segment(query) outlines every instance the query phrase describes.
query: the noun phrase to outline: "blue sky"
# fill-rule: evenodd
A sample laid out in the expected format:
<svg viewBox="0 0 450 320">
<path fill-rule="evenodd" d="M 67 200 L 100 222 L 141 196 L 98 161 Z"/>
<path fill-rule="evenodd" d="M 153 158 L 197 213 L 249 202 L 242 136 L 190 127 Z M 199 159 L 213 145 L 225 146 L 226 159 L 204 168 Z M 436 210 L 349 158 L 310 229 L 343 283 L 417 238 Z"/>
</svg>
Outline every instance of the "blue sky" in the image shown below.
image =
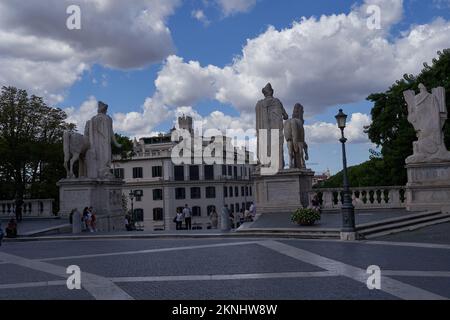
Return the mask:
<svg viewBox="0 0 450 320">
<path fill-rule="evenodd" d="M 51 19 L 34 22 L 24 9 L 5 1 L 0 1 L 9 28 L 13 29 L 15 21 L 29 21 L 19 36 L 40 37 L 55 43 L 59 61 L 55 62 L 55 72 L 45 69 L 55 59 L 48 46 L 41 60 L 27 57 L 41 71 L 40 78 L 30 72 L 29 81 L 15 77 L 0 77 L 0 84 L 14 84 L 43 95 L 68 112 L 70 117 L 80 128 L 98 100 L 108 102 L 118 131 L 133 137 L 169 130 L 179 112 L 191 114 L 213 128 L 215 123 L 226 123 L 235 129 L 241 124 L 245 130 L 253 126 L 252 111 L 260 95 L 259 90 L 265 82 L 271 81 L 290 114 L 294 102 L 302 102 L 306 108 L 311 157 L 309 166 L 320 173 L 329 168 L 334 173 L 341 169 L 340 145 L 332 128 L 337 110 L 342 106 L 350 116 L 356 114 L 350 134 L 349 164 L 358 164 L 368 159 L 368 150 L 373 147 L 363 135 L 362 126 L 368 124 L 371 106 L 364 98 L 375 90 L 384 90 L 404 73 L 414 73 L 420 70 L 423 62 L 432 60 L 436 51 L 450 46 L 450 38 L 442 35 L 449 28 L 450 12 L 450 1 L 389 0 L 341 1 L 327 0 L 304 1 L 292 0 L 232 0 L 236 7 L 226 7 L 221 0 L 153 0 L 141 0 L 130 3 L 128 7 L 118 1 L 105 1 L 108 10 L 101 10 L 96 6 L 82 6 L 83 28 L 78 32 L 56 31 L 50 32 L 41 25 L 53 23 Z M 381 7 L 382 30 L 373 33 L 350 26 L 350 13 L 355 14 L 364 23 L 364 5 L 376 4 Z M 134 32 L 135 26 L 124 18 L 128 9 L 142 10 L 147 8 L 156 12 L 149 24 L 161 23 L 167 30 Z M 7 64 L 24 63 L 23 53 L 4 52 L 0 33 L 0 71 L 9 71 Z M 121 25 L 115 39 L 104 35 L 110 25 Z M 41 79 L 43 69 L 49 82 L 37 87 L 31 80 Z M 295 47 L 291 48 L 287 39 L 302 39 Z M 74 53 L 65 55 L 62 45 L 67 45 Z M 194 18 L 194 11 L 203 13 L 203 21 Z M 302 17 L 317 17 L 315 21 L 301 22 Z M 58 6 L 65 1 L 43 0 Z M 121 55 L 120 62 L 110 57 L 113 53 Z M 267 56 L 277 59 L 266 60 L 266 66 L 259 61 Z M 424 41 L 423 48 L 416 45 L 417 39 Z M 388 50 L 379 48 L 381 39 Z M 349 42 L 347 52 L 342 42 Z M 47 15 L 59 14 L 56 9 Z M 342 25 L 333 30 L 333 23 Z M 340 13 L 346 17 L 332 18 Z M 97 30 L 88 34 L 93 25 Z M 64 14 L 54 19 L 65 19 Z M 31 13 L 34 5 L 28 5 Z M 391 64 L 397 67 L 382 67 Z M 327 19 L 317 20 L 323 15 Z M 43 46 L 42 41 L 36 47 Z"/>
</svg>

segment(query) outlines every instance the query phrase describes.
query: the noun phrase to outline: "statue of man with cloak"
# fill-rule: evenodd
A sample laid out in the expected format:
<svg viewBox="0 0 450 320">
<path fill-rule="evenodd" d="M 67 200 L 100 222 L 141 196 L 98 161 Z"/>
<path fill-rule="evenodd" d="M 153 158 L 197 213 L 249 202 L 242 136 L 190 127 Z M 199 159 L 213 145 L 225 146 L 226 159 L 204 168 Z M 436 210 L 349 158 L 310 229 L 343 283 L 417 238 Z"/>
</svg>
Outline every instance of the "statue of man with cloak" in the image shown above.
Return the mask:
<svg viewBox="0 0 450 320">
<path fill-rule="evenodd" d="M 265 98 L 257 103 L 256 108 L 256 129 L 258 141 L 257 152 L 260 165 L 265 166 L 269 165 L 273 167 L 274 163 L 267 163 L 264 160 L 268 158 L 273 160 L 278 159 L 277 171 L 284 169 L 284 142 L 283 121 L 289 118 L 280 100 L 274 97 L 274 91 L 270 83 L 261 90 Z M 278 130 L 277 136 L 279 141 L 278 146 L 278 150 L 272 150 L 272 130 Z M 278 154 L 272 154 L 272 152 L 276 153 Z"/>
</svg>

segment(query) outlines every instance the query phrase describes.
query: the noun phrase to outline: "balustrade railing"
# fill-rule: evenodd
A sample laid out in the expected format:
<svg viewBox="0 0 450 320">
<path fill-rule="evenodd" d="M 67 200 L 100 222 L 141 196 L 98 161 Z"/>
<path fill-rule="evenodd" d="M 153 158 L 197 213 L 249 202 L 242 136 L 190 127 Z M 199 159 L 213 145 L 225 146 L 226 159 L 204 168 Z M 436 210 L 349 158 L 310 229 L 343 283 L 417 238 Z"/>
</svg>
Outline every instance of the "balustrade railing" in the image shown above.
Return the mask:
<svg viewBox="0 0 450 320">
<path fill-rule="evenodd" d="M 53 205 L 54 199 L 34 199 L 32 200 L 24 200 L 24 203 L 22 207 L 22 217 L 49 217 L 53 216 Z M 0 216 L 14 216 L 16 207 L 15 204 L 15 200 L 0 200 Z"/>
<path fill-rule="evenodd" d="M 406 208 L 406 200 L 405 187 L 390 186 L 392 187 L 371 187 L 351 188 L 353 203 L 356 209 L 371 209 L 384 208 L 389 209 Z M 333 189 L 317 189 L 309 193 L 310 204 L 314 196 L 317 195 L 323 209 L 325 210 L 340 209 L 343 202 L 343 188 L 335 188 Z"/>
</svg>

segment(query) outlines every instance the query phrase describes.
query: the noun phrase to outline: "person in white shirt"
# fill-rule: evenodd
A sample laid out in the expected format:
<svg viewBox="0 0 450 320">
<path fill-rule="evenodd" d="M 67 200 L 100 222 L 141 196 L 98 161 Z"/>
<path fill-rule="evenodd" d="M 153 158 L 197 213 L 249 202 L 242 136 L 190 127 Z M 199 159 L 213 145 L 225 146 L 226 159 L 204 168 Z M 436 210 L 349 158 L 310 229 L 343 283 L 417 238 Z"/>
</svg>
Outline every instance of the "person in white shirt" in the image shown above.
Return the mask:
<svg viewBox="0 0 450 320">
<path fill-rule="evenodd" d="M 192 230 L 192 212 L 188 205 L 189 204 L 186 204 L 184 209 L 183 210 L 183 214 L 187 230 Z"/>
</svg>

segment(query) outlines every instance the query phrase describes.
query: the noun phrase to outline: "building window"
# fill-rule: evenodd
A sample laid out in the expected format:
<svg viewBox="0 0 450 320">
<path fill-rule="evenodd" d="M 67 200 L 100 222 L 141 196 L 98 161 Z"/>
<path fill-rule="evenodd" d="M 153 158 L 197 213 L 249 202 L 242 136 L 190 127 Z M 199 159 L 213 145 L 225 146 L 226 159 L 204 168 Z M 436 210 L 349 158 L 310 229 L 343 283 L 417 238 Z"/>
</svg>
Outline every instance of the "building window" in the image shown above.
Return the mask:
<svg viewBox="0 0 450 320">
<path fill-rule="evenodd" d="M 191 199 L 200 199 L 201 197 L 201 188 L 199 187 L 192 187 L 191 190 Z"/>
<path fill-rule="evenodd" d="M 114 176 L 118 179 L 124 179 L 125 175 L 124 173 L 124 169 L 122 168 L 118 168 L 120 169 L 114 169 Z"/>
<path fill-rule="evenodd" d="M 190 180 L 193 181 L 198 181 L 199 179 L 199 166 L 190 166 L 189 169 Z"/>
<path fill-rule="evenodd" d="M 192 209 L 192 215 L 195 217 L 201 217 L 201 208 L 197 206 L 194 206 Z"/>
<path fill-rule="evenodd" d="M 186 199 L 186 193 L 185 188 L 176 188 L 175 191 L 175 196 L 176 200 L 182 200 Z"/>
<path fill-rule="evenodd" d="M 233 166 L 228 166 L 228 176 L 232 176 L 232 169 L 233 171 L 232 167 Z"/>
<path fill-rule="evenodd" d="M 239 197 L 239 189 L 236 185 L 235 190 L 235 196 L 238 197 Z"/>
<path fill-rule="evenodd" d="M 224 178 L 227 174 L 227 166 L 226 165 L 222 165 L 222 175 Z"/>
<path fill-rule="evenodd" d="M 245 188 L 245 196 L 247 196 L 248 198 L 249 194 L 249 188 L 247 185 Z"/>
<path fill-rule="evenodd" d="M 205 181 L 206 180 L 214 180 L 214 166 L 212 165 L 205 165 L 204 170 Z"/>
<path fill-rule="evenodd" d="M 164 216 L 163 209 L 161 208 L 157 208 L 153 209 L 153 220 L 156 221 L 164 221 Z"/>
<path fill-rule="evenodd" d="M 212 205 L 211 205 L 207 207 L 207 215 L 210 216 L 213 211 L 216 211 L 216 206 Z"/>
<path fill-rule="evenodd" d="M 163 190 L 161 189 L 154 189 L 153 192 L 153 200 L 155 201 L 159 201 L 163 200 Z"/>
<path fill-rule="evenodd" d="M 143 168 L 141 167 L 136 167 L 138 168 L 133 168 L 133 179 L 139 179 L 143 178 Z"/>
<path fill-rule="evenodd" d="M 143 222 L 144 220 L 144 210 L 142 209 L 135 209 L 134 212 L 134 216 L 135 222 Z"/>
<path fill-rule="evenodd" d="M 241 188 L 241 196 L 244 197 L 245 195 L 245 188 L 243 185 Z"/>
<path fill-rule="evenodd" d="M 233 187 L 229 187 L 229 197 L 231 197 L 232 199 L 233 195 Z"/>
<path fill-rule="evenodd" d="M 237 172 L 237 168 L 238 167 L 234 166 L 234 171 L 233 169 L 234 173 L 234 177 L 236 180 L 238 175 Z"/>
<path fill-rule="evenodd" d="M 162 177 L 162 166 L 153 166 L 152 169 L 152 176 L 153 178 Z"/>
<path fill-rule="evenodd" d="M 184 181 L 184 166 L 174 166 L 174 177 L 175 181 Z"/>
<path fill-rule="evenodd" d="M 228 187 L 225 186 L 223 190 L 224 190 L 224 198 L 227 198 L 228 196 Z"/>
<path fill-rule="evenodd" d="M 240 209 L 240 205 L 237 203 L 235 207 L 236 207 L 236 212 L 240 212 L 239 209 Z"/>
<path fill-rule="evenodd" d="M 216 188 L 214 187 L 207 187 L 206 190 L 206 198 L 210 199 L 215 198 L 216 198 Z"/>
<path fill-rule="evenodd" d="M 137 202 L 141 202 L 142 200 L 143 194 L 143 190 L 136 190 L 134 191 L 135 201 Z"/>
<path fill-rule="evenodd" d="M 230 209 L 231 213 L 235 213 L 235 209 L 234 204 L 231 204 Z"/>
</svg>

